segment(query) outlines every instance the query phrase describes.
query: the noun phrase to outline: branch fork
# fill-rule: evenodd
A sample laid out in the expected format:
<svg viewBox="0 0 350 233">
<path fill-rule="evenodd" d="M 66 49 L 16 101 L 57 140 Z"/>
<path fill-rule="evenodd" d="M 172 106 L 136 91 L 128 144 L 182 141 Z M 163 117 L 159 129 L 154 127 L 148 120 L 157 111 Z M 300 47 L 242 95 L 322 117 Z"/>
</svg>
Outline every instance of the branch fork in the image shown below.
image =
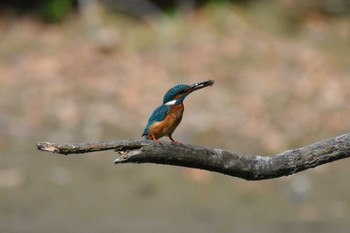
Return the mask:
<svg viewBox="0 0 350 233">
<path fill-rule="evenodd" d="M 195 145 L 185 144 L 176 144 L 168 142 L 163 142 L 158 143 L 150 140 L 123 140 L 95 143 L 62 143 L 38 142 L 36 147 L 40 150 L 65 155 L 74 154 L 78 154 L 108 150 L 115 150 L 117 157 L 114 162 L 115 164 L 126 163 L 147 163 L 164 164 L 195 168 L 216 172 L 248 180 L 260 180 L 276 178 L 290 175 L 330 162 L 350 157 L 350 133 L 348 133 L 300 148 L 286 151 L 279 154 L 270 156 L 252 155 L 246 155 L 234 152 L 230 152 L 222 149 L 218 149 Z"/>
</svg>

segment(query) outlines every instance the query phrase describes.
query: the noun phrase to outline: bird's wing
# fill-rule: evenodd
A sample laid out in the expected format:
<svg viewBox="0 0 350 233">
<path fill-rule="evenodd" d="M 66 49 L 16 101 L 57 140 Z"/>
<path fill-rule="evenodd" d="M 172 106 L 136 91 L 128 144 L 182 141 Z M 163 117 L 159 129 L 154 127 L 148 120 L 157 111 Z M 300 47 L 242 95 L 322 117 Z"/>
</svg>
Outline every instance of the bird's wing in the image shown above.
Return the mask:
<svg viewBox="0 0 350 233">
<path fill-rule="evenodd" d="M 164 120 L 170 111 L 171 107 L 172 106 L 168 106 L 162 105 L 158 107 L 152 114 L 149 120 L 149 122 L 160 122 Z"/>
<path fill-rule="evenodd" d="M 155 111 L 154 111 L 150 117 L 143 134 L 142 136 L 146 136 L 148 135 L 150 126 L 156 122 L 160 122 L 164 120 L 170 111 L 171 107 L 171 106 L 160 105 Z"/>
</svg>

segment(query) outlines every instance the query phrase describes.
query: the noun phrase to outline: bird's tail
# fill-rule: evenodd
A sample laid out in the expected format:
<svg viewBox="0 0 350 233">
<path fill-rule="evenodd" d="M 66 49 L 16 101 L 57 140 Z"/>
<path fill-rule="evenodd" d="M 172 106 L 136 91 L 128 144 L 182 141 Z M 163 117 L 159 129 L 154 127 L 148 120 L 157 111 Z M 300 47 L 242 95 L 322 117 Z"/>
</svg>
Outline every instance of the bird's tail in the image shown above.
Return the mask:
<svg viewBox="0 0 350 233">
<path fill-rule="evenodd" d="M 148 140 L 148 132 L 146 132 L 146 129 L 143 134 L 142 133 L 141 137 L 145 137 L 145 140 Z"/>
</svg>

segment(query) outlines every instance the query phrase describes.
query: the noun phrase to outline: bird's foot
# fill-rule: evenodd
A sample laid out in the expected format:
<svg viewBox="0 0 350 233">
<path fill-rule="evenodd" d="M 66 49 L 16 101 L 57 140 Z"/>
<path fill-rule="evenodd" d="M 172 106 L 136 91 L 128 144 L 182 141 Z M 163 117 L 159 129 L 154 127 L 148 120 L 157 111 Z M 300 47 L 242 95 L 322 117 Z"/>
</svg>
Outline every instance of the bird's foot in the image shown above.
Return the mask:
<svg viewBox="0 0 350 233">
<path fill-rule="evenodd" d="M 153 141 L 158 142 L 156 143 L 160 143 L 160 141 L 153 135 L 151 135 Z"/>
<path fill-rule="evenodd" d="M 181 142 L 174 140 L 170 134 L 169 137 L 172 142 L 172 144 L 179 145 L 181 144 Z"/>
<path fill-rule="evenodd" d="M 174 139 L 171 143 L 175 145 L 181 145 L 181 142 L 175 140 Z"/>
</svg>

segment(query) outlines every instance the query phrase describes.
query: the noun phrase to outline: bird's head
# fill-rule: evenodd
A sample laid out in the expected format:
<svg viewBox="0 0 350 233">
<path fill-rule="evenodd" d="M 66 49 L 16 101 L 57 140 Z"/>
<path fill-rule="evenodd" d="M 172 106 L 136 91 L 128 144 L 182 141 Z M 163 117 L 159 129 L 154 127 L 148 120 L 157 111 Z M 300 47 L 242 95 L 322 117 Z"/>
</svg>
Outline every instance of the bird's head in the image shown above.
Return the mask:
<svg viewBox="0 0 350 233">
<path fill-rule="evenodd" d="M 166 105 L 176 105 L 181 104 L 186 97 L 187 96 L 194 91 L 213 85 L 214 81 L 213 80 L 209 80 L 204 82 L 196 83 L 191 85 L 187 85 L 183 84 L 177 85 L 170 89 L 165 95 L 163 100 L 163 104 Z"/>
</svg>

